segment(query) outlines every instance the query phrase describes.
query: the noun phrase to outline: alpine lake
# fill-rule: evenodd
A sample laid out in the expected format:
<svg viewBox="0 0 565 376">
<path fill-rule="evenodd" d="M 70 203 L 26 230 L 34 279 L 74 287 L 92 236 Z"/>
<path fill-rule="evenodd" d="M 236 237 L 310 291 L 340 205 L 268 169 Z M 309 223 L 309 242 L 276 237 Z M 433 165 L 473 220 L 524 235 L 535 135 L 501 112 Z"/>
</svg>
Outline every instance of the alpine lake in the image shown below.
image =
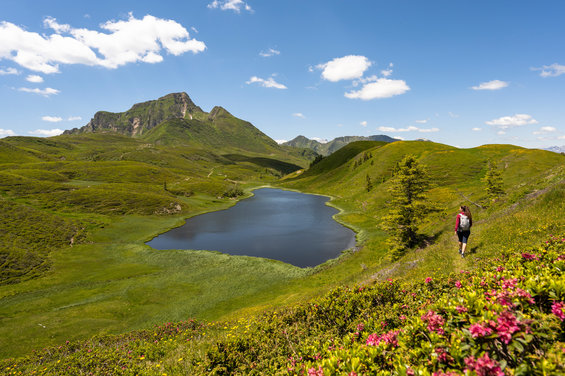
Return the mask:
<svg viewBox="0 0 565 376">
<path fill-rule="evenodd" d="M 339 256 L 341 252 L 355 246 L 355 233 L 350 229 L 340 224 L 332 218 L 339 211 L 327 205 L 328 197 L 270 188 L 261 188 L 254 191 L 252 197 L 245 199 L 228 209 L 199 215 L 188 219 L 185 224 L 160 235 L 145 243 L 155 249 L 162 250 L 176 249 L 217 251 L 233 255 L 242 255 L 274 259 L 300 267 L 312 267 Z"/>
</svg>

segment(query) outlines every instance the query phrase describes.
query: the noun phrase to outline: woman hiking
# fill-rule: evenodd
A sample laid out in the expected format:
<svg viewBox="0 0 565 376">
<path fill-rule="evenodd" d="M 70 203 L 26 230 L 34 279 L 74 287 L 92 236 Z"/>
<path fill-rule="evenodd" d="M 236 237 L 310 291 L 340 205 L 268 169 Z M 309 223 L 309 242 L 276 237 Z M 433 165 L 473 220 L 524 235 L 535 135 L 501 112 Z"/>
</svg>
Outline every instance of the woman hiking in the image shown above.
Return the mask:
<svg viewBox="0 0 565 376">
<path fill-rule="evenodd" d="M 456 219 L 455 231 L 458 237 L 459 243 L 459 252 L 461 257 L 465 257 L 465 253 L 468 239 L 470 234 L 470 229 L 472 225 L 472 216 L 470 210 L 468 206 L 462 205 Z"/>
</svg>

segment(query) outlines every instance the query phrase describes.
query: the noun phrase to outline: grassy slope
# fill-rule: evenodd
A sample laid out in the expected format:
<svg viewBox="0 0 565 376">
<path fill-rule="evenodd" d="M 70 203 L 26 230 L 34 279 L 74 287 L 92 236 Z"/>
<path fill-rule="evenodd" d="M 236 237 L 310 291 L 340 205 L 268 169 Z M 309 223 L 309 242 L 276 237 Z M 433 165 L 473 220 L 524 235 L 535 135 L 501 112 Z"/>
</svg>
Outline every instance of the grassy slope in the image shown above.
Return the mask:
<svg viewBox="0 0 565 376">
<path fill-rule="evenodd" d="M 402 142 L 385 145 L 374 141 L 351 144 L 323 161 L 297 179 L 284 181 L 286 187 L 335 196 L 333 204 L 345 211 L 337 218 L 358 231 L 359 251 L 318 267 L 313 274 L 279 263 L 242 257 L 231 257 L 208 252 L 154 251 L 140 244 L 153 235 L 177 224 L 181 217 L 149 217 L 129 216 L 121 220 L 100 213 L 93 217 L 106 228 L 91 232 L 92 243 L 66 248 L 52 254 L 54 268 L 47 277 L 0 288 L 2 304 L 0 338 L 3 355 L 24 353 L 31 347 L 60 343 L 69 338 L 84 338 L 99 332 L 122 332 L 169 320 L 178 320 L 193 316 L 215 319 L 221 317 L 245 317 L 268 307 L 283 306 L 317 295 L 336 285 L 403 275 L 409 279 L 418 278 L 440 268 L 443 273 L 475 265 L 474 257 L 485 257 L 494 254 L 518 233 L 529 231 L 527 236 L 517 238 L 522 243 L 534 243 L 547 229 L 539 230 L 531 224 L 564 226 L 559 214 L 564 208 L 563 155 L 505 146 L 461 150 L 442 145 L 422 142 Z M 421 156 L 438 185 L 430 195 L 443 204 L 447 212 L 435 216 L 426 228 L 429 233 L 439 235 L 435 244 L 424 250 L 410 253 L 398 263 L 392 264 L 386 259 L 385 234 L 377 227 L 386 203 L 386 184 L 395 161 L 408 152 Z M 480 178 L 484 175 L 487 158 L 496 158 L 503 170 L 508 196 L 486 211 L 474 211 L 476 222 L 471 245 L 476 251 L 475 256 L 461 261 L 453 251 L 452 222 L 454 211 L 463 198 L 455 189 L 477 202 L 484 200 Z M 191 170 L 190 178 L 197 181 L 202 192 L 210 188 L 210 181 L 224 182 L 222 174 L 259 179 L 261 174 L 245 163 L 235 165 L 219 163 L 224 157 L 202 153 L 187 153 L 186 157 L 180 157 Z M 118 153 L 110 147 L 97 150 L 97 158 L 115 158 L 140 153 L 153 165 L 171 166 L 179 157 L 179 150 L 169 154 L 154 146 L 143 146 L 134 141 Z M 231 202 L 197 195 L 187 198 L 177 195 L 184 209 L 183 215 L 224 207 Z M 92 181 L 106 175 L 98 171 L 79 176 L 80 180 L 71 180 L 61 184 L 75 188 L 110 182 Z M 169 187 L 178 186 L 183 193 L 187 170 L 167 168 L 171 176 L 183 176 L 182 180 L 166 181 Z M 79 159 L 90 155 L 89 140 L 82 139 L 85 146 L 63 153 Z M 68 176 L 66 162 L 48 162 L 52 172 Z M 364 190 L 367 173 L 374 179 L 375 189 L 368 193 Z M 163 183 L 143 181 L 135 184 L 157 190 Z M 547 190 L 537 198 L 526 196 L 537 189 Z M 373 156 L 356 167 L 356 161 L 363 160 L 363 153 L 369 153 Z M 510 231 L 500 232 L 495 226 L 508 227 L 509 217 L 511 221 Z M 70 170 L 80 173 L 88 164 Z M 133 180 L 136 174 L 127 174 L 122 175 Z M 24 168 L 37 170 L 32 163 Z M 51 160 L 61 151 L 50 153 Z M 555 203 L 562 203 L 554 212 Z"/>
<path fill-rule="evenodd" d="M 236 183 L 245 188 L 252 181 L 262 183 L 272 181 L 292 167 L 290 163 L 276 159 L 282 155 L 250 153 L 234 148 L 215 148 L 214 152 L 182 145 L 170 148 L 119 135 L 84 134 L 79 136 L 62 136 L 51 138 L 14 137 L 3 140 L 0 151 L 6 158 L 0 166 L 0 204 L 3 216 L 0 227 L 2 233 L 0 259 L 2 267 L 0 294 L 0 352 L 3 356 L 62 341 L 68 337 L 83 338 L 102 332 L 114 333 L 149 326 L 167 319 L 179 320 L 188 316 L 217 317 L 231 310 L 235 299 L 246 297 L 304 272 L 294 267 L 280 263 L 243 257 L 233 258 L 218 253 L 152 250 L 142 243 L 155 235 L 181 223 L 183 218 L 207 211 L 222 209 L 234 204 L 234 200 L 219 198 Z M 220 154 L 235 151 L 240 158 L 225 158 Z M 296 156 L 289 159 L 305 165 L 306 160 Z"/>
</svg>

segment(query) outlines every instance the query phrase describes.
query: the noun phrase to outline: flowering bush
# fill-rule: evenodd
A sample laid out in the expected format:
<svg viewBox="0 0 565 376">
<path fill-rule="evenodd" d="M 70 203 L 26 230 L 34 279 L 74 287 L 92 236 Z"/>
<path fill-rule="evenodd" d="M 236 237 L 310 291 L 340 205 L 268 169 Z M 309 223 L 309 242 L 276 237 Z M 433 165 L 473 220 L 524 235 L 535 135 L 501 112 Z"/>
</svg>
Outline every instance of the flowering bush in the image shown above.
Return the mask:
<svg viewBox="0 0 565 376">
<path fill-rule="evenodd" d="M 324 359 L 304 363 L 296 373 L 304 374 L 303 370 L 312 368 L 323 369 L 323 376 L 352 373 L 361 374 L 435 375 L 474 375 L 481 376 L 565 374 L 565 278 L 562 273 L 565 268 L 565 238 L 552 237 L 540 247 L 522 252 L 504 252 L 497 265 L 490 261 L 476 272 L 466 273 L 448 288 L 442 286 L 437 288 L 438 299 L 433 302 L 427 301 L 419 306 L 411 306 L 412 311 L 417 308 L 397 330 L 368 332 L 365 340 L 349 345 L 337 351 L 329 351 Z M 424 281 L 425 288 L 430 289 L 431 278 Z M 435 277 L 434 284 L 440 280 Z"/>
</svg>

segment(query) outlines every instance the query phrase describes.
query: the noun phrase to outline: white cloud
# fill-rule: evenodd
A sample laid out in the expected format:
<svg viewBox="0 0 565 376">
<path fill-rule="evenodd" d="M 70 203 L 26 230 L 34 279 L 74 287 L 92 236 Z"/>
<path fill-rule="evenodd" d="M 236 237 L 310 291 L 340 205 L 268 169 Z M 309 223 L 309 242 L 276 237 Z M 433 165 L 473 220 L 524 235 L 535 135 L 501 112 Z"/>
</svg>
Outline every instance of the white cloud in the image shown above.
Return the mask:
<svg viewBox="0 0 565 376">
<path fill-rule="evenodd" d="M 197 53 L 205 50 L 206 46 L 203 42 L 190 38 L 188 31 L 176 21 L 162 19 L 147 15 L 138 20 L 130 13 L 128 20 L 109 21 L 99 26 L 103 32 L 59 24 L 54 18 L 49 17 L 44 20 L 44 25 L 55 32 L 49 35 L 30 32 L 9 22 L 0 22 L 0 59 L 11 60 L 23 67 L 31 70 L 48 74 L 59 72 L 59 64 L 81 64 L 91 66 L 100 66 L 111 69 L 130 63 L 138 62 L 155 63 L 164 60 L 160 53 L 164 51 L 176 56 L 189 52 Z"/>
<path fill-rule="evenodd" d="M 232 10 L 237 13 L 240 13 L 242 9 L 247 10 L 245 11 L 253 12 L 253 10 L 248 4 L 241 0 L 214 0 L 206 6 L 211 9 Z"/>
<path fill-rule="evenodd" d="M 77 121 L 82 120 L 82 117 L 80 116 L 72 116 L 68 118 L 67 121 Z"/>
<path fill-rule="evenodd" d="M 381 70 L 381 74 L 385 77 L 389 77 L 393 72 L 393 63 L 389 63 L 388 68 L 383 70 Z"/>
<path fill-rule="evenodd" d="M 402 141 L 406 139 L 405 138 L 400 136 L 393 136 L 393 138 L 397 139 Z"/>
<path fill-rule="evenodd" d="M 504 135 L 507 133 L 503 130 L 500 130 L 496 133 L 499 135 Z"/>
<path fill-rule="evenodd" d="M 56 89 L 50 88 L 49 87 L 44 89 L 34 88 L 30 88 L 22 87 L 17 90 L 24 92 L 37 94 L 42 95 L 47 97 L 51 95 L 55 95 L 59 93 L 60 93 L 60 91 Z"/>
<path fill-rule="evenodd" d="M 305 115 L 304 115 L 301 113 L 293 113 L 292 116 L 299 118 L 305 119 Z"/>
<path fill-rule="evenodd" d="M 436 127 L 432 128 L 422 128 L 418 129 L 418 132 L 425 133 L 434 133 L 440 131 L 440 129 Z"/>
<path fill-rule="evenodd" d="M 53 122 L 53 123 L 57 122 L 61 122 L 63 119 L 61 117 L 51 116 L 43 116 L 41 119 L 44 121 L 49 122 Z"/>
<path fill-rule="evenodd" d="M 286 140 L 275 140 L 275 142 L 279 143 L 277 144 L 282 144 L 288 141 Z"/>
<path fill-rule="evenodd" d="M 472 131 L 476 131 L 477 132 L 482 130 L 483 129 L 479 127 L 476 127 L 472 128 Z"/>
<path fill-rule="evenodd" d="M 382 126 L 376 129 L 380 130 L 378 131 L 387 132 L 413 132 L 428 133 L 437 132 L 441 130 L 438 128 L 421 128 L 413 126 L 409 126 L 405 128 L 398 128 Z"/>
<path fill-rule="evenodd" d="M 565 135 L 561 135 L 563 136 L 558 136 L 558 139 L 565 139 Z"/>
<path fill-rule="evenodd" d="M 15 133 L 11 130 L 4 129 L 0 128 L 0 137 L 13 136 L 15 136 Z"/>
<path fill-rule="evenodd" d="M 419 124 L 426 124 L 428 121 L 428 119 L 423 119 L 421 120 L 416 120 L 415 122 Z"/>
<path fill-rule="evenodd" d="M 37 83 L 42 83 L 44 80 L 41 76 L 37 75 L 28 75 L 26 78 L 26 79 L 28 82 Z"/>
<path fill-rule="evenodd" d="M 250 80 L 245 83 L 247 84 L 258 83 L 262 86 L 267 88 L 286 89 L 288 88 L 286 86 L 275 81 L 273 77 L 270 77 L 267 79 L 260 78 L 256 76 L 252 76 Z"/>
<path fill-rule="evenodd" d="M 368 123 L 366 122 L 368 121 L 364 121 L 360 122 L 360 125 L 364 127 L 366 127 Z"/>
<path fill-rule="evenodd" d="M 504 130 L 509 128 L 531 124 L 536 124 L 539 122 L 530 115 L 526 114 L 516 114 L 512 116 L 506 116 L 484 122 L 488 125 L 494 126 Z"/>
<path fill-rule="evenodd" d="M 342 80 L 348 80 L 360 78 L 362 77 L 364 73 L 372 64 L 366 56 L 353 55 L 349 55 L 340 58 L 336 58 L 328 62 L 315 66 L 317 68 L 322 70 L 322 78 L 329 81 L 334 82 Z"/>
<path fill-rule="evenodd" d="M 271 57 L 276 55 L 280 55 L 280 51 L 276 50 L 272 48 L 270 48 L 266 51 L 261 51 L 259 54 L 260 56 L 265 57 Z"/>
<path fill-rule="evenodd" d="M 20 73 L 17 69 L 9 67 L 9 68 L 4 69 L 0 69 L 0 75 L 17 75 Z"/>
<path fill-rule="evenodd" d="M 193 26 L 190 28 L 194 33 L 198 34 L 196 33 L 199 33 L 199 31 Z"/>
<path fill-rule="evenodd" d="M 71 29 L 70 25 L 66 24 L 59 24 L 56 20 L 55 18 L 49 16 L 45 18 L 43 23 L 46 28 L 50 28 L 54 30 L 57 34 L 66 33 L 70 31 Z"/>
<path fill-rule="evenodd" d="M 448 112 L 449 116 L 452 118 L 458 118 L 460 115 L 450 112 Z"/>
<path fill-rule="evenodd" d="M 388 98 L 394 96 L 403 94 L 411 89 L 404 80 L 393 80 L 385 78 L 380 78 L 373 82 L 366 84 L 359 90 L 345 93 L 345 97 L 352 99 L 370 100 L 380 98 Z"/>
<path fill-rule="evenodd" d="M 545 65 L 540 68 L 531 68 L 532 70 L 537 71 L 541 71 L 540 76 L 543 77 L 554 77 L 559 76 L 563 74 L 565 74 L 565 65 L 562 65 L 555 63 L 550 65 Z"/>
<path fill-rule="evenodd" d="M 28 134 L 36 135 L 41 136 L 48 136 L 46 137 L 56 136 L 62 134 L 64 131 L 60 129 L 52 129 L 48 130 L 44 129 L 39 129 L 32 131 L 28 132 Z"/>
<path fill-rule="evenodd" d="M 510 84 L 508 82 L 497 80 L 491 80 L 493 81 L 484 82 L 480 84 L 477 86 L 473 86 L 472 89 L 475 90 L 498 90 L 506 87 Z"/>
<path fill-rule="evenodd" d="M 534 131 L 533 134 L 536 135 L 545 134 L 555 132 L 558 130 L 554 127 L 550 126 L 543 126 L 545 127 L 541 127 L 538 131 Z"/>
</svg>

